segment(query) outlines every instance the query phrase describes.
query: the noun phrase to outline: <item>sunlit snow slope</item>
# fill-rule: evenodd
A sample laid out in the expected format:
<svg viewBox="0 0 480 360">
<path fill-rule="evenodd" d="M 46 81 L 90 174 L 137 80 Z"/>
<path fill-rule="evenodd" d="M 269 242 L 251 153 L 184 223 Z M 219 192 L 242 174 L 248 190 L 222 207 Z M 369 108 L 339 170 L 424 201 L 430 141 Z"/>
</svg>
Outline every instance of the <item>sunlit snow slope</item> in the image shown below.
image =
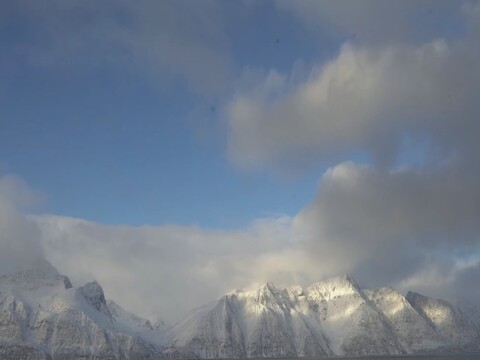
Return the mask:
<svg viewBox="0 0 480 360">
<path fill-rule="evenodd" d="M 160 321 L 154 326 L 147 320 L 127 311 L 111 300 L 106 300 L 102 289 L 98 283 L 92 282 L 77 288 L 45 260 L 40 259 L 13 274 L 0 276 L 0 359 L 154 359 L 173 358 L 286 357 L 348 355 L 368 355 L 445 352 L 480 351 L 480 334 L 477 325 L 461 311 L 445 301 L 430 298 L 411 292 L 405 296 L 391 288 L 368 290 L 361 289 L 351 277 L 341 276 L 322 281 L 305 288 L 298 287 L 276 288 L 271 282 L 254 291 L 237 290 L 191 312 L 187 318 L 169 327 Z"/>
<path fill-rule="evenodd" d="M 255 291 L 236 291 L 226 295 L 214 302 L 194 311 L 184 320 L 173 327 L 169 334 L 169 346 L 183 352 L 185 356 L 212 357 L 261 357 L 294 356 L 359 355 L 476 351 L 480 350 L 480 338 L 478 329 L 458 310 L 443 300 L 436 300 L 411 293 L 406 297 L 391 288 L 383 288 L 375 290 L 362 290 L 349 276 L 341 276 L 317 283 L 307 288 L 293 287 L 280 289 L 269 283 Z"/>
</svg>

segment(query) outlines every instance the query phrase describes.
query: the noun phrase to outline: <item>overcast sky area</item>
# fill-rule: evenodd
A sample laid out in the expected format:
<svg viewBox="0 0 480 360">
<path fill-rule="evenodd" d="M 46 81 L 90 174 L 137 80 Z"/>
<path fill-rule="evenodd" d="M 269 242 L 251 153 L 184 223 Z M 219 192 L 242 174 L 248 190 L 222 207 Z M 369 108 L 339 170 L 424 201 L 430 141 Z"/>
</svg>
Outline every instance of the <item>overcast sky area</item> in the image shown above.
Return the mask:
<svg viewBox="0 0 480 360">
<path fill-rule="evenodd" d="M 480 2 L 431 0 L 295 1 L 180 1 L 7 0 L 0 3 L 0 271 L 6 273 L 42 255 L 78 286 L 95 278 L 103 287 L 107 296 L 138 315 L 175 321 L 188 311 L 236 288 L 253 288 L 271 280 L 278 286 L 308 285 L 330 276 L 349 273 L 364 287 L 392 286 L 454 301 L 480 301 L 480 161 Z"/>
</svg>

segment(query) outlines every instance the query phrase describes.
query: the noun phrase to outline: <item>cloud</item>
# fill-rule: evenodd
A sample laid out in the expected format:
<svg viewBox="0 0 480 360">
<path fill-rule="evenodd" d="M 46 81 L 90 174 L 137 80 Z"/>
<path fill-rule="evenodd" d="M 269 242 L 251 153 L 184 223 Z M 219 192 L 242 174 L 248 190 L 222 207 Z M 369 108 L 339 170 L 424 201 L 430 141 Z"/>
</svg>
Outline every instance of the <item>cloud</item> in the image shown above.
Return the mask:
<svg viewBox="0 0 480 360">
<path fill-rule="evenodd" d="M 42 255 L 41 240 L 41 232 L 34 222 L 21 213 L 19 209 L 29 206 L 38 199 L 38 194 L 30 190 L 22 180 L 15 176 L 11 175 L 5 175 L 0 178 L 0 274 L 10 273 L 16 269 L 20 265 L 29 263 L 34 259 Z"/>
<path fill-rule="evenodd" d="M 480 292 L 475 284 L 480 275 L 480 259 L 477 249 L 476 253 L 460 258 L 451 257 L 445 258 L 441 261 L 433 262 L 418 272 L 396 284 L 397 287 L 405 292 L 411 290 L 423 293 L 433 297 L 445 299 L 458 306 L 469 314 L 478 314 L 478 304 L 480 300 Z"/>
<path fill-rule="evenodd" d="M 276 4 L 279 9 L 290 12 L 308 28 L 318 33 L 318 29 L 329 32 L 333 37 L 347 38 L 362 42 L 376 45 L 395 42 L 414 42 L 430 40 L 445 28 L 438 25 L 452 20 L 459 16 L 460 10 L 458 4 L 450 1 L 436 0 L 417 1 L 413 0 L 391 0 L 387 1 L 377 0 L 349 1 L 351 0 L 325 1 L 308 0 L 298 1 L 277 0 Z"/>
<path fill-rule="evenodd" d="M 476 189 L 480 174 L 460 168 L 458 164 L 452 162 L 437 169 L 419 168 L 404 168 L 397 170 L 379 169 L 373 166 L 343 163 L 328 170 L 321 179 L 316 197 L 311 204 L 299 213 L 294 220 L 295 231 L 310 254 L 331 273 L 349 272 L 357 276 L 369 286 L 394 285 L 420 273 L 434 265 L 439 266 L 447 260 L 463 259 L 471 254 L 480 254 L 480 226 L 477 220 L 480 215 L 480 194 Z"/>
<path fill-rule="evenodd" d="M 460 266 L 472 256 L 477 264 L 480 252 L 480 228 L 477 220 L 480 215 L 478 183 L 480 179 L 480 165 L 477 158 L 480 108 L 476 95 L 480 89 L 477 4 L 463 6 L 469 31 L 454 39 L 431 39 L 422 43 L 408 43 L 408 37 L 395 40 L 369 38 L 368 33 L 377 27 L 389 32 L 382 19 L 366 26 L 364 40 L 344 44 L 332 60 L 313 66 L 308 76 L 299 81 L 297 74 L 282 74 L 272 69 L 265 72 L 254 85 L 237 93 L 228 104 L 225 114 L 229 125 L 228 152 L 231 160 L 242 169 L 273 167 L 296 171 L 300 162 L 303 166 L 334 163 L 366 152 L 373 160 L 370 165 L 344 162 L 330 168 L 320 179 L 317 195 L 293 220 L 292 231 L 298 240 L 303 258 L 316 261 L 318 267 L 309 269 L 319 277 L 347 272 L 353 274 L 366 286 L 382 286 L 386 284 L 452 298 L 469 292 L 463 279 L 476 265 L 466 269 Z M 323 16 L 333 16 L 327 3 L 302 2 L 281 5 L 299 8 L 317 6 L 327 12 Z M 350 18 L 336 26 L 343 27 L 358 20 Z M 365 1 L 361 6 L 373 4 Z"/>
<path fill-rule="evenodd" d="M 150 226 L 136 227 L 103 225 L 76 219 L 46 215 L 34 218 L 43 233 L 43 247 L 48 259 L 63 273 L 69 275 L 74 283 L 80 284 L 96 278 L 104 288 L 107 296 L 140 314 L 152 317 L 159 315 L 168 319 L 176 319 L 193 308 L 210 301 L 226 292 L 238 287 L 244 287 L 256 282 L 263 282 L 280 277 L 275 272 L 289 273 L 292 267 L 287 264 L 268 265 L 278 256 L 284 256 L 295 249 L 290 232 L 290 217 L 257 220 L 247 228 L 236 231 L 207 230 L 196 227 L 184 227 L 171 225 L 155 227 Z"/>
<path fill-rule="evenodd" d="M 466 293 L 479 267 L 480 166 L 478 158 L 480 67 L 478 46 L 478 3 L 462 7 L 468 18 L 468 32 L 456 37 L 434 38 L 427 35 L 413 38 L 405 20 L 416 11 L 411 2 L 394 2 L 395 13 L 382 2 L 364 2 L 355 14 L 346 14 L 345 3 L 291 2 L 281 4 L 309 22 L 321 19 L 346 34 L 355 30 L 358 38 L 343 45 L 329 62 L 316 64 L 305 77 L 294 68 L 291 75 L 272 70 L 246 73 L 247 85 L 234 94 L 224 110 L 228 125 L 228 153 L 234 164 L 247 169 L 275 166 L 291 169 L 321 163 L 330 165 L 356 154 L 366 152 L 375 160 L 367 166 L 344 161 L 326 171 L 320 179 L 315 199 L 296 215 L 257 220 L 243 230 L 225 231 L 171 225 L 155 227 L 111 226 L 53 215 L 27 217 L 18 211 L 34 198 L 23 181 L 11 176 L 0 179 L 0 270 L 4 272 L 35 255 L 45 253 L 48 259 L 78 285 L 96 278 L 104 287 L 107 295 L 141 315 L 176 319 L 187 311 L 237 287 L 249 287 L 271 280 L 280 285 L 309 284 L 328 276 L 346 272 L 355 275 L 363 286 L 392 285 L 436 295 Z M 170 72 L 185 79 L 194 92 L 213 95 L 225 88 L 229 75 L 228 41 L 220 34 L 222 25 L 213 3 L 147 2 L 137 8 L 126 2 L 67 2 L 50 0 L 42 3 L 27 1 L 0 11 L 8 21 L 32 21 L 14 55 L 39 66 L 64 66 L 68 69 L 112 65 L 162 76 Z"/>
<path fill-rule="evenodd" d="M 22 63 L 34 68 L 54 68 L 58 71 L 89 73 L 99 70 L 117 71 L 121 74 L 137 73 L 144 74 L 145 78 L 167 78 L 173 76 L 185 80 L 191 90 L 202 95 L 211 96 L 217 95 L 227 88 L 230 75 L 230 62 L 228 42 L 222 31 L 222 24 L 217 4 L 209 2 L 196 3 L 183 1 L 163 2 L 144 0 L 134 3 L 127 1 L 68 1 L 50 0 L 42 2 L 23 0 L 16 2 L 3 2 L 0 11 L 3 15 L 2 22 L 12 28 L 20 27 L 21 32 L 17 33 L 10 51 L 3 54 L 3 63 L 10 64 L 11 68 Z"/>
<path fill-rule="evenodd" d="M 174 319 L 190 309 L 236 287 L 252 286 L 270 280 L 282 285 L 297 283 L 306 285 L 328 276 L 346 272 L 351 273 L 365 286 L 393 285 L 437 295 L 467 292 L 468 288 L 464 280 L 468 271 L 457 266 L 472 254 L 479 254 L 479 192 L 480 168 L 477 160 L 480 106 L 476 98 L 480 85 L 478 52 L 471 32 L 466 38 L 454 41 L 439 39 L 418 45 L 389 45 L 372 47 L 346 44 L 329 63 L 316 65 L 305 79 L 268 70 L 252 87 L 238 93 L 231 99 L 226 111 L 229 127 L 229 154 L 236 164 L 245 168 L 268 166 L 272 163 L 290 168 L 301 159 L 306 162 L 330 162 L 359 151 L 369 152 L 376 161 L 373 165 L 342 163 L 329 169 L 320 180 L 317 194 L 310 204 L 292 219 L 285 218 L 256 221 L 249 228 L 236 231 L 214 231 L 193 227 L 164 226 L 140 228 L 109 226 L 60 217 L 46 216 L 35 219 L 43 232 L 43 247 L 49 259 L 78 284 L 96 278 L 105 288 L 107 295 L 140 314 L 151 316 L 155 314 Z M 404 148 L 412 145 L 404 139 L 413 139 L 414 148 L 426 142 L 425 161 L 419 166 L 395 166 Z M 472 15 L 470 28 L 474 31 L 475 19 Z"/>
<path fill-rule="evenodd" d="M 470 302 L 477 301 L 479 295 L 470 290 L 471 282 L 478 270 L 480 262 L 480 226 L 477 220 L 480 215 L 480 194 L 476 189 L 480 173 L 456 159 L 436 168 L 406 167 L 392 170 L 347 162 L 328 169 L 320 179 L 315 199 L 294 217 L 283 216 L 255 220 L 244 229 L 225 231 L 173 225 L 139 227 L 103 225 L 79 219 L 50 215 L 24 215 L 18 210 L 20 205 L 29 205 L 37 196 L 22 180 L 11 175 L 0 178 L 0 273 L 7 273 L 39 256 L 45 255 L 61 272 L 69 276 L 77 286 L 94 279 L 101 283 L 108 297 L 114 299 L 130 310 L 153 319 L 158 316 L 174 322 L 191 309 L 208 302 L 235 288 L 252 288 L 269 281 L 285 287 L 293 284 L 308 285 L 332 275 L 347 273 L 354 275 L 362 286 L 369 287 L 392 285 L 404 291 L 413 290 L 455 301 L 459 298 L 468 298 Z"/>
<path fill-rule="evenodd" d="M 480 104 L 476 98 L 480 88 L 480 56 L 478 44 L 478 3 L 463 5 L 464 30 L 439 38 L 426 33 L 419 36 L 400 31 L 399 37 L 394 36 L 398 27 L 418 9 L 412 2 L 394 2 L 394 12 L 381 2 L 344 3 L 311 2 L 279 3 L 280 7 L 289 8 L 312 26 L 314 21 L 348 34 L 359 23 L 364 24 L 357 38 L 345 43 L 331 60 L 314 65 L 309 74 L 300 79 L 294 68 L 291 75 L 271 69 L 264 71 L 250 87 L 239 89 L 226 107 L 225 115 L 228 125 L 228 155 L 240 169 L 279 168 L 288 172 L 312 166 L 338 164 L 330 167 L 321 178 L 315 199 L 294 217 L 291 231 L 295 236 L 302 259 L 309 271 L 308 280 L 346 272 L 356 276 L 363 286 L 396 286 L 403 290 L 414 290 L 451 299 L 469 296 L 478 302 L 478 295 L 469 290 L 469 283 L 476 273 L 480 259 L 479 190 L 480 171 L 478 137 L 480 133 Z M 361 154 L 373 160 L 366 164 L 343 161 Z M 352 8 L 361 7 L 361 11 L 348 13 Z M 420 7 L 433 5 L 425 1 Z M 389 10 L 389 16 L 380 16 Z"/>
<path fill-rule="evenodd" d="M 176 320 L 191 309 L 208 302 L 235 288 L 252 288 L 269 281 L 285 287 L 293 284 L 308 285 L 327 277 L 350 272 L 364 287 L 395 286 L 405 291 L 413 290 L 436 296 L 448 296 L 450 300 L 469 293 L 462 271 L 479 260 L 480 248 L 480 193 L 474 190 L 479 181 L 479 173 L 470 171 L 456 160 L 434 169 L 409 167 L 392 170 L 347 162 L 328 169 L 320 180 L 316 198 L 293 218 L 285 216 L 268 219 L 258 219 L 245 229 L 225 231 L 170 225 L 151 227 L 108 226 L 76 219 L 50 215 L 35 216 L 34 220 L 42 232 L 42 245 L 48 259 L 78 285 L 95 278 L 104 286 L 107 296 L 118 301 L 127 308 L 150 318 L 160 316 L 169 320 Z"/>
<path fill-rule="evenodd" d="M 387 165 L 394 163 L 401 150 L 406 138 L 416 139 L 417 143 L 426 142 L 431 144 L 427 150 L 432 154 L 440 151 L 442 156 L 456 152 L 471 152 L 477 145 L 479 105 L 475 95 L 480 88 L 480 66 L 478 49 L 470 46 L 468 40 L 452 43 L 439 39 L 420 46 L 401 45 L 376 48 L 360 47 L 347 44 L 342 47 L 337 57 L 325 64 L 314 67 L 308 77 L 300 84 L 291 84 L 287 75 L 277 73 L 273 70 L 263 77 L 253 89 L 239 93 L 231 99 L 226 111 L 229 128 L 228 141 L 228 152 L 233 162 L 242 168 L 249 169 L 275 164 L 289 166 L 300 158 L 304 158 L 314 164 L 344 159 L 359 151 L 369 153 L 378 164 Z"/>
<path fill-rule="evenodd" d="M 8 204 L 10 207 L 18 209 L 24 209 L 36 205 L 44 199 L 44 195 L 31 189 L 24 180 L 17 176 L 12 174 L 5 174 L 0 177 L 0 199 L 4 205 Z"/>
</svg>

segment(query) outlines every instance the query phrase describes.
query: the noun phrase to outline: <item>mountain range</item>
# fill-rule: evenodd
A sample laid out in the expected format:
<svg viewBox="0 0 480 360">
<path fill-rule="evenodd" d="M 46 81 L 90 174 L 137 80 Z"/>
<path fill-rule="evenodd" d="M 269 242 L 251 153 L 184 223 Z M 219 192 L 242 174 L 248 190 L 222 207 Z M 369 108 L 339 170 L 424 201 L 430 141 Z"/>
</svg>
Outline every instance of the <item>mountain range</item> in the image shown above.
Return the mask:
<svg viewBox="0 0 480 360">
<path fill-rule="evenodd" d="M 322 281 L 305 288 L 297 286 L 278 288 L 269 282 L 255 291 L 235 290 L 210 303 L 192 311 L 186 318 L 175 324 L 167 326 L 160 322 L 154 324 L 126 310 L 111 300 L 107 300 L 99 283 L 92 282 L 80 287 L 74 287 L 68 278 L 62 275 L 43 258 L 21 268 L 16 273 L 0 276 L 0 358 L 37 359 L 125 359 L 287 357 L 402 354 L 453 352 L 480 352 L 480 323 L 474 321 L 479 317 L 471 316 L 446 301 L 411 292 L 405 296 L 392 288 L 362 289 L 350 276 L 339 276 Z M 469 310 L 478 314 L 478 308 Z"/>
</svg>

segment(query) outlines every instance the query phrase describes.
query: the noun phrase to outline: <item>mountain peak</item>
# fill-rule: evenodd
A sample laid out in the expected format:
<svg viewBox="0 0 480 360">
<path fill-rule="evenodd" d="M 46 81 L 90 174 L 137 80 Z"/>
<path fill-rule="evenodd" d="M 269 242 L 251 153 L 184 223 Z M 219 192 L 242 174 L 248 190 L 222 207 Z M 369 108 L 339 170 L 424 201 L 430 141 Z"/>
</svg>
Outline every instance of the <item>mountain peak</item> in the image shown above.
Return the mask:
<svg viewBox="0 0 480 360">
<path fill-rule="evenodd" d="M 409 303 L 415 308 L 417 308 L 423 306 L 429 302 L 433 301 L 437 301 L 436 300 L 420 294 L 412 291 L 408 291 L 408 292 L 405 298 L 406 298 Z"/>
<path fill-rule="evenodd" d="M 15 273 L 1 276 L 0 279 L 6 281 L 7 283 L 29 289 L 35 289 L 42 286 L 55 286 L 62 285 L 66 289 L 70 289 L 72 285 L 68 277 L 60 274 L 57 269 L 53 266 L 43 257 L 39 257 L 30 262 L 32 263 L 21 265 Z"/>
<path fill-rule="evenodd" d="M 274 282 L 269 281 L 265 283 L 261 288 L 263 290 L 267 290 L 271 292 L 276 292 L 277 290 L 277 289 L 273 283 Z"/>
<path fill-rule="evenodd" d="M 108 308 L 103 290 L 101 286 L 95 281 L 88 283 L 82 287 L 78 288 L 79 292 L 81 293 L 88 303 L 92 305 L 97 311 L 102 312 L 111 317 L 111 314 Z"/>
<path fill-rule="evenodd" d="M 346 295 L 350 295 L 357 294 L 361 292 L 360 288 L 354 279 L 349 275 L 340 275 L 323 280 L 310 286 L 307 290 L 320 293 L 324 296 L 328 297 L 333 296 L 333 297 Z"/>
<path fill-rule="evenodd" d="M 0 288 L 1 292 L 0 311 L 3 320 L 0 325 L 0 336 L 2 344 L 0 348 L 0 358 L 14 359 L 19 358 L 74 358 L 95 358 L 164 359 L 156 339 L 158 335 L 148 322 L 132 321 L 128 318 L 113 319 L 106 303 L 102 288 L 95 282 L 89 283 L 82 287 L 65 291 L 65 287 L 72 286 L 67 278 L 63 276 L 45 259 L 37 259 L 26 266 L 22 266 L 16 273 L 0 277 Z"/>
<path fill-rule="evenodd" d="M 370 293 L 375 297 L 385 297 L 398 299 L 402 300 L 406 298 L 398 291 L 391 287 L 382 287 L 377 289 L 369 290 L 364 290 L 366 293 L 367 291 Z"/>
<path fill-rule="evenodd" d="M 341 275 L 333 278 L 336 279 L 339 281 L 351 284 L 358 288 L 358 285 L 356 281 L 352 275 L 348 274 L 343 274 Z"/>
<path fill-rule="evenodd" d="M 417 298 L 417 297 L 421 298 L 425 298 L 426 297 L 418 293 L 412 291 L 408 291 L 406 297 L 408 300 Z"/>
</svg>

